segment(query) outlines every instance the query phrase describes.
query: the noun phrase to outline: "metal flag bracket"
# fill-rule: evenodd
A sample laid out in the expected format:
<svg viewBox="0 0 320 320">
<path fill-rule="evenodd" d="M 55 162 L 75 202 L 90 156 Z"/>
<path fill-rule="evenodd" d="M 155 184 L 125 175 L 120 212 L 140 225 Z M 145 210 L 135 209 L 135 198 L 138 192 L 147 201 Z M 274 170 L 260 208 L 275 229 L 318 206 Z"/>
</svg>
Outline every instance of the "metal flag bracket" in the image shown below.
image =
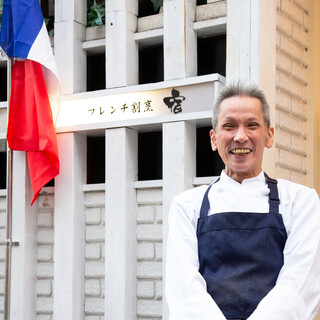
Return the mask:
<svg viewBox="0 0 320 320">
<path fill-rule="evenodd" d="M 19 241 L 11 241 L 10 239 L 6 239 L 5 241 L 5 245 L 8 247 L 18 247 L 20 243 Z"/>
</svg>

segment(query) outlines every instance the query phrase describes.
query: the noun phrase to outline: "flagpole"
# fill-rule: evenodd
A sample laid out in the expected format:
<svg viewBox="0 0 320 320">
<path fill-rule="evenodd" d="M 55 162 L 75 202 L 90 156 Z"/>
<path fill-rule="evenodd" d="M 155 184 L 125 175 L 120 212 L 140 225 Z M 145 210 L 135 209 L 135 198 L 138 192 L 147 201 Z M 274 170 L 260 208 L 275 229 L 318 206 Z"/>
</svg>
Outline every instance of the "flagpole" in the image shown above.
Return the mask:
<svg viewBox="0 0 320 320">
<path fill-rule="evenodd" d="M 6 238 L 5 242 L 6 248 L 5 271 L 5 285 L 4 308 L 4 320 L 10 320 L 10 304 L 11 282 L 11 265 L 12 243 L 12 168 L 13 152 L 9 147 L 7 142 L 7 167 L 6 202 Z M 12 66 L 13 58 L 7 57 L 7 114 L 7 119 L 9 114 L 10 94 L 11 88 L 12 70 Z"/>
</svg>

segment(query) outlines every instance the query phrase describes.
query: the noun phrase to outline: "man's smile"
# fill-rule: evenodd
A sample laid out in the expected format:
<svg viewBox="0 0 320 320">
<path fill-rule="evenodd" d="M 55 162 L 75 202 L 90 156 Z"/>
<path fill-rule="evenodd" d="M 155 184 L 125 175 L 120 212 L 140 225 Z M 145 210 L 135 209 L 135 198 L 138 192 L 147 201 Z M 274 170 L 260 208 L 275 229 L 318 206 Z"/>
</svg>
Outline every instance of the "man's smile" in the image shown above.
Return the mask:
<svg viewBox="0 0 320 320">
<path fill-rule="evenodd" d="M 231 154 L 238 155 L 245 155 L 250 153 L 251 151 L 252 153 L 252 150 L 248 148 L 234 148 L 236 149 L 232 149 L 230 152 Z"/>
</svg>

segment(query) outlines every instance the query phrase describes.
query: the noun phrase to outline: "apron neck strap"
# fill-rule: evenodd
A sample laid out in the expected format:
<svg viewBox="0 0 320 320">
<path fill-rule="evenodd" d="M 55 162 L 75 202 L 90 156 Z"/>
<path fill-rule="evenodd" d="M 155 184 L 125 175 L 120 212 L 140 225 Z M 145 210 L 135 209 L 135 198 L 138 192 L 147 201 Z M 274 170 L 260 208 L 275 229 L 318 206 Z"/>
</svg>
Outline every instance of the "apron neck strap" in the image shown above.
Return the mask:
<svg viewBox="0 0 320 320">
<path fill-rule="evenodd" d="M 208 194 L 213 184 L 217 183 L 220 179 L 219 177 L 215 182 L 210 185 L 207 189 L 203 199 L 200 211 L 200 218 L 202 217 L 206 217 L 208 214 L 210 207 L 209 199 L 208 198 Z"/>
<path fill-rule="evenodd" d="M 270 213 L 274 213 L 278 214 L 279 212 L 279 206 L 280 202 L 278 193 L 277 182 L 278 184 L 277 180 L 271 178 L 265 173 L 264 173 L 269 190 L 270 188 L 269 199 Z"/>
</svg>

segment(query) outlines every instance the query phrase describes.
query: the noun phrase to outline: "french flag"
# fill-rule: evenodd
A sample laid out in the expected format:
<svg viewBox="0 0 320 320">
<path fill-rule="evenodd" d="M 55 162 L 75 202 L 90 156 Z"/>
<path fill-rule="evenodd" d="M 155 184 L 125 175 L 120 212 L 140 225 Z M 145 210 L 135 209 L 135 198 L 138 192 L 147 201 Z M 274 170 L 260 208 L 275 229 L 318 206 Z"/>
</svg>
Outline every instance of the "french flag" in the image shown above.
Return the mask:
<svg viewBox="0 0 320 320">
<path fill-rule="evenodd" d="M 60 84 L 55 61 L 40 6 L 38 0 L 4 0 L 3 7 L 3 14 L 0 33 L 0 45 L 9 57 L 15 58 L 12 73 L 12 79 L 7 134 L 7 140 L 10 148 L 14 150 L 27 151 L 28 166 L 33 190 L 32 205 L 37 198 L 42 187 L 55 177 L 59 172 L 59 161 L 55 127 L 60 101 Z"/>
</svg>

